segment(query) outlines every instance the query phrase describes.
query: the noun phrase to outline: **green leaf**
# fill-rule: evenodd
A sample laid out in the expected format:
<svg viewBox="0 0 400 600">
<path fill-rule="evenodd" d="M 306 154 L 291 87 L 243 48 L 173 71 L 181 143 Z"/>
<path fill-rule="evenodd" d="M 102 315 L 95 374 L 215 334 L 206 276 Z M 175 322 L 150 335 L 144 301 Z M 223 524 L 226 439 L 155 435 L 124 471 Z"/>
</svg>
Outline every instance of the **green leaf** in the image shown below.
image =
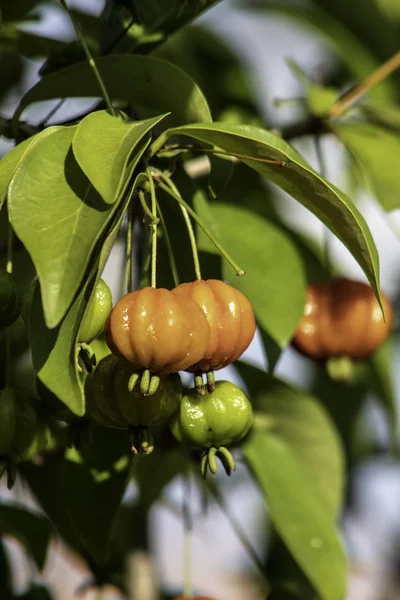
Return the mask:
<svg viewBox="0 0 400 600">
<path fill-rule="evenodd" d="M 373 392 L 375 392 L 379 401 L 387 414 L 388 422 L 393 445 L 397 447 L 399 441 L 396 437 L 399 423 L 398 420 L 398 413 L 394 383 L 393 377 L 395 361 L 395 352 L 396 346 L 395 341 L 395 336 L 391 335 L 386 341 L 372 356 L 368 361 L 369 371 L 369 383 Z"/>
<path fill-rule="evenodd" d="M 83 386 L 83 377 L 78 371 L 76 361 L 76 341 L 82 319 L 94 288 L 104 268 L 119 230 L 127 206 L 128 196 L 119 207 L 118 212 L 114 214 L 111 227 L 105 240 L 99 240 L 99 254 L 88 276 L 84 285 L 75 299 L 62 322 L 57 328 L 49 329 L 45 322 L 42 302 L 37 285 L 30 315 L 30 340 L 33 363 L 41 382 L 54 394 L 76 415 L 83 416 L 85 409 Z M 148 145 L 148 141 L 142 148 L 142 153 Z"/>
<path fill-rule="evenodd" d="M 48 546 L 52 532 L 52 528 L 47 518 L 40 514 L 32 512 L 25 507 L 14 504 L 0 504 L 0 530 L 2 535 L 8 535 L 14 538 L 22 544 L 35 561 L 39 571 L 44 567 Z"/>
<path fill-rule="evenodd" d="M 266 436 L 275 436 L 299 462 L 299 468 L 305 470 L 312 479 L 331 517 L 337 515 L 340 510 L 344 487 L 344 469 L 342 448 L 334 426 L 326 412 L 311 394 L 271 376 L 255 367 L 241 361 L 234 364 L 249 390 L 255 412 L 254 430 L 264 431 Z"/>
<path fill-rule="evenodd" d="M 14 21 L 21 20 L 38 4 L 39 0 L 19 0 L 16 2 L 10 3 L 8 2 L 3 4 L 1 8 L 1 16 L 3 21 Z"/>
<path fill-rule="evenodd" d="M 38 466 L 28 463 L 21 465 L 21 470 L 29 485 L 61 536 L 67 543 L 100 566 L 105 565 L 109 559 L 111 531 L 126 487 L 129 462 L 129 442 L 127 432 L 92 426 L 93 443 L 83 446 L 80 451 L 73 449 L 67 450 L 63 457 L 46 455 L 43 465 Z"/>
<path fill-rule="evenodd" d="M 104 203 L 80 169 L 73 156 L 71 145 L 76 127 L 53 128 L 52 133 L 37 142 L 33 151 L 28 153 L 13 178 L 9 190 L 9 212 L 12 226 L 31 256 L 40 280 L 46 326 L 52 328 L 59 324 L 76 294 L 95 247 L 118 207 L 118 202 L 111 206 Z M 142 151 L 142 141 L 158 118 L 139 123 L 131 140 L 131 150 L 134 162 L 138 161 Z"/>
<path fill-rule="evenodd" d="M 333 130 L 346 148 L 353 156 L 360 167 L 368 185 L 383 209 L 388 212 L 400 208 L 400 201 L 398 171 L 398 158 L 400 151 L 400 133 L 390 131 L 385 128 L 366 123 L 345 123 L 332 126 Z"/>
<path fill-rule="evenodd" d="M 296 76 L 305 89 L 308 107 L 312 114 L 318 117 L 322 117 L 328 114 L 330 108 L 339 95 L 338 91 L 333 88 L 326 88 L 311 81 L 306 74 L 294 60 L 286 60 L 289 67 Z"/>
<path fill-rule="evenodd" d="M 135 0 L 134 5 L 124 2 L 116 2 L 112 0 L 107 0 L 102 17 L 104 24 L 104 31 L 106 39 L 106 48 L 110 41 L 118 40 L 114 50 L 118 52 L 128 52 L 146 54 L 152 51 L 167 40 L 175 31 L 183 29 L 184 25 L 198 17 L 205 11 L 221 0 L 196 0 L 188 2 L 180 0 L 169 0 L 167 8 L 164 0 Z M 131 22 L 132 18 L 134 22 L 126 33 L 127 22 Z"/>
<path fill-rule="evenodd" d="M 384 105 L 364 104 L 359 107 L 367 120 L 376 125 L 387 128 L 396 132 L 400 132 L 400 106 L 386 103 Z"/>
<path fill-rule="evenodd" d="M 40 135 L 29 138 L 18 145 L 12 150 L 7 153 L 0 161 L 0 210 L 6 198 L 9 185 L 16 170 L 24 158 L 27 152 L 33 143 L 38 141 Z"/>
<path fill-rule="evenodd" d="M 227 262 L 223 260 L 223 277 L 232 285 L 239 288 L 251 301 L 258 323 L 282 349 L 287 345 L 303 313 L 305 301 L 305 279 L 301 261 L 295 247 L 287 236 L 275 225 L 266 219 L 247 210 L 243 207 L 217 203 L 210 206 L 213 216 L 218 225 L 220 243 L 247 274 L 238 282 L 235 273 Z"/>
<path fill-rule="evenodd" d="M 109 94 L 112 100 L 119 101 L 123 100 L 134 105 L 135 109 L 142 119 L 171 112 L 167 120 L 169 126 L 202 121 L 208 122 L 212 120 L 207 103 L 201 91 L 194 81 L 179 68 L 161 59 L 137 55 L 112 55 L 96 58 L 96 64 Z M 31 104 L 52 99 L 78 97 L 101 97 L 101 92 L 89 64 L 85 61 L 60 70 L 45 77 L 29 90 L 22 99 L 14 115 L 15 127 L 23 111 Z"/>
<path fill-rule="evenodd" d="M 93 186 L 107 204 L 112 204 L 119 196 L 125 180 L 127 167 L 133 150 L 144 134 L 152 127 L 156 126 L 164 117 L 160 117 L 147 121 L 127 121 L 123 118 L 110 115 L 106 110 L 91 113 L 80 122 L 73 137 L 72 145 L 75 158 L 80 167 Z"/>
<path fill-rule="evenodd" d="M 246 164 L 286 191 L 313 213 L 344 243 L 365 273 L 379 300 L 379 257 L 370 231 L 362 215 L 348 197 L 332 184 L 327 181 L 311 168 L 301 156 L 287 143 L 279 137 L 265 130 L 247 126 L 215 123 L 205 124 L 199 123 L 169 130 L 169 135 L 185 135 L 218 147 L 229 153 L 254 157 L 255 160 L 240 159 Z M 273 160 L 286 163 L 284 167 L 263 162 L 261 160 Z"/>
<path fill-rule="evenodd" d="M 310 474 L 304 469 L 291 448 L 276 436 L 255 432 L 245 449 L 245 456 L 268 502 L 271 518 L 279 534 L 323 600 L 343 600 L 346 589 L 346 575 L 347 567 L 345 557 L 334 522 Z"/>
<path fill-rule="evenodd" d="M 12 578 L 10 561 L 7 550 L 3 541 L 0 538 L 0 590 L 1 598 L 7 599 L 11 597 L 12 599 L 13 591 Z"/>
</svg>

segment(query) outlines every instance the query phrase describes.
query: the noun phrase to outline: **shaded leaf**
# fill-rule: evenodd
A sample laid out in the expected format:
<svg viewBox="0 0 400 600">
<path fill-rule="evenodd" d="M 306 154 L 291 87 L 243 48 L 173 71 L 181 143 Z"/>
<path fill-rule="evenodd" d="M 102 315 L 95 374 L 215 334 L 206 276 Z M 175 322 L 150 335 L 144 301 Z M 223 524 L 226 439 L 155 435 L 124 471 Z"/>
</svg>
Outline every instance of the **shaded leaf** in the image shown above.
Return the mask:
<svg viewBox="0 0 400 600">
<path fill-rule="evenodd" d="M 317 591 L 322 600 L 343 600 L 346 588 L 346 577 L 347 569 L 346 560 L 332 516 L 316 484 L 290 446 L 277 435 L 255 431 L 244 449 L 245 457 L 267 500 L 271 518 L 279 534 Z"/>
<path fill-rule="evenodd" d="M 67 543 L 100 566 L 106 565 L 110 557 L 110 539 L 113 525 L 126 487 L 130 457 L 128 456 L 129 446 L 126 432 L 92 426 L 93 444 L 85 445 L 79 452 L 74 449 L 67 450 L 63 456 L 55 455 L 45 457 L 43 465 L 23 464 L 21 470 L 30 487 L 63 539 Z"/>
<path fill-rule="evenodd" d="M 282 139 L 265 130 L 247 126 L 238 126 L 216 123 L 204 124 L 200 123 L 169 130 L 170 135 L 185 135 L 218 147 L 229 153 L 250 156 L 259 160 L 240 159 L 246 164 L 286 191 L 320 219 L 345 245 L 359 264 L 368 278 L 375 293 L 379 299 L 379 257 L 371 233 L 362 215 L 348 197 L 332 184 L 327 181 L 314 171 L 294 149 Z M 274 160 L 280 163 L 285 162 L 286 166 L 275 165 L 261 161 L 264 160 Z"/>
<path fill-rule="evenodd" d="M 238 282 L 235 273 L 227 262 L 223 260 L 223 277 L 245 294 L 251 302 L 258 322 L 280 347 L 287 345 L 303 313 L 305 301 L 305 280 L 301 262 L 291 241 L 271 222 L 241 207 L 218 203 L 211 206 L 213 216 L 218 225 L 221 244 L 247 274 Z"/>
<path fill-rule="evenodd" d="M 141 119 L 171 112 L 168 122 L 169 126 L 200 121 L 212 121 L 207 103 L 201 91 L 194 81 L 179 68 L 161 59 L 137 55 L 112 55 L 96 58 L 96 64 L 109 94 L 112 100 L 123 100 L 133 104 Z M 89 64 L 85 61 L 73 65 L 50 74 L 42 79 L 24 95 L 14 115 L 14 123 L 17 123 L 23 111 L 31 104 L 52 99 L 78 97 L 101 97 L 101 90 Z"/>
<path fill-rule="evenodd" d="M 37 142 L 33 151 L 28 153 L 12 180 L 9 190 L 9 212 L 12 226 L 30 254 L 39 277 L 46 325 L 50 328 L 57 326 L 66 313 L 79 287 L 96 245 L 118 207 L 118 202 L 111 206 L 104 203 L 80 169 L 72 153 L 71 144 L 77 127 L 52 128 L 52 133 Z M 142 141 L 152 126 L 155 120 L 143 121 L 135 130 L 136 135 L 131 137 L 131 151 L 136 164 L 142 152 Z"/>
<path fill-rule="evenodd" d="M 30 338 L 33 364 L 42 383 L 65 404 L 75 415 L 82 416 L 85 411 L 85 404 L 83 390 L 83 375 L 78 371 L 76 359 L 76 341 L 82 319 L 96 284 L 102 273 L 119 230 L 127 205 L 128 195 L 120 205 L 118 211 L 114 214 L 111 227 L 104 241 L 100 240 L 98 255 L 87 277 L 85 284 L 69 309 L 62 323 L 56 329 L 50 329 L 45 325 L 42 302 L 37 287 L 30 316 Z M 148 140 L 142 147 L 142 153 L 147 148 Z"/>
<path fill-rule="evenodd" d="M 14 504 L 0 504 L 0 533 L 3 535 L 8 535 L 14 538 L 22 544 L 26 550 L 34 559 L 39 570 L 43 568 L 45 563 L 48 546 L 52 532 L 52 528 L 47 518 L 40 514 L 32 512 L 25 507 Z"/>
<path fill-rule="evenodd" d="M 311 394 L 301 389 L 287 384 L 281 380 L 271 376 L 257 368 L 239 360 L 235 366 L 248 387 L 255 412 L 255 429 L 265 431 L 266 435 L 276 436 L 290 451 L 312 478 L 331 515 L 338 515 L 341 506 L 344 484 L 344 470 L 342 448 L 334 427 L 326 412 Z"/>
</svg>

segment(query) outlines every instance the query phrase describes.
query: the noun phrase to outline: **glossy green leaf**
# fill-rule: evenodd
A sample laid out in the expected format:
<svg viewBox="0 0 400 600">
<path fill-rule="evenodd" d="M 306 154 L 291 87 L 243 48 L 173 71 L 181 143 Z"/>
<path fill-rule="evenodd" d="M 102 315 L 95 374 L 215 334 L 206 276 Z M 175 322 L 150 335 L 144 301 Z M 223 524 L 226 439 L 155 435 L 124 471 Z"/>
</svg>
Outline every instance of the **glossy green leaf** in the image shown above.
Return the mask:
<svg viewBox="0 0 400 600">
<path fill-rule="evenodd" d="M 285 141 L 268 131 L 252 127 L 216 123 L 204 124 L 200 123 L 170 130 L 169 135 L 184 135 L 221 148 L 226 152 L 254 157 L 255 160 L 240 159 L 246 164 L 286 191 L 313 213 L 344 243 L 361 267 L 368 278 L 375 293 L 379 298 L 379 257 L 371 233 L 362 215 L 347 196 L 312 169 L 300 155 Z M 284 161 L 286 166 L 275 165 L 261 161 L 264 160 Z"/>
<path fill-rule="evenodd" d="M 345 123 L 336 125 L 332 128 L 348 151 L 353 155 L 360 167 L 368 185 L 378 201 L 385 211 L 391 211 L 400 207 L 400 200 L 398 170 L 398 157 L 400 153 L 400 132 L 395 132 L 367 123 Z"/>
<path fill-rule="evenodd" d="M 91 113 L 81 121 L 77 128 L 72 141 L 72 146 L 75 159 L 86 176 L 96 190 L 107 204 L 111 204 L 118 198 L 126 178 L 126 171 L 132 152 L 144 133 L 161 121 L 163 117 L 146 121 L 128 121 L 122 117 L 114 117 L 105 110 Z"/>
<path fill-rule="evenodd" d="M 48 546 L 52 532 L 52 528 L 47 518 L 41 514 L 35 513 L 23 506 L 15 504 L 0 504 L 0 531 L 2 535 L 8 535 L 14 538 L 21 543 L 34 560 L 39 570 L 43 569 L 46 558 Z"/>
<path fill-rule="evenodd" d="M 28 154 L 14 176 L 9 189 L 9 214 L 14 230 L 29 252 L 39 276 L 46 324 L 49 328 L 57 326 L 66 313 L 78 289 L 97 243 L 118 207 L 118 202 L 113 205 L 106 204 L 97 193 L 79 167 L 72 153 L 71 144 L 77 127 L 55 128 L 53 133 L 38 141 L 33 151 Z M 136 129 L 136 137 L 131 139 L 131 152 L 136 163 L 141 154 L 143 140 L 157 119 L 141 122 Z"/>
<path fill-rule="evenodd" d="M 346 589 L 346 579 L 347 567 L 344 552 L 332 517 L 313 479 L 288 445 L 277 436 L 255 431 L 244 450 L 247 461 L 267 500 L 271 518 L 279 534 L 317 591 L 322 600 L 343 600 Z"/>
<path fill-rule="evenodd" d="M 104 268 L 119 230 L 127 204 L 127 197 L 119 207 L 118 212 L 114 213 L 112 225 L 104 241 L 99 242 L 99 254 L 94 263 L 84 285 L 59 326 L 52 329 L 48 328 L 45 321 L 41 297 L 38 286 L 35 291 L 30 317 L 30 338 L 33 363 L 41 382 L 62 402 L 76 415 L 83 416 L 85 409 L 83 382 L 84 376 L 78 370 L 76 360 L 76 342 L 78 333 L 83 316 L 96 284 Z M 143 152 L 148 142 L 142 148 Z"/>
<path fill-rule="evenodd" d="M 337 515 L 341 506 L 344 488 L 344 474 L 343 453 L 338 436 L 330 418 L 325 411 L 312 395 L 299 388 L 291 386 L 255 367 L 241 361 L 234 365 L 245 382 L 250 394 L 255 412 L 255 421 L 254 428 L 258 431 L 264 431 L 266 435 L 277 437 L 299 462 L 300 467 L 310 475 L 330 514 Z"/>
<path fill-rule="evenodd" d="M 38 467 L 28 462 L 21 466 L 21 470 L 31 489 L 50 518 L 64 541 L 99 566 L 105 565 L 109 559 L 111 533 L 127 482 L 128 468 L 130 460 L 128 434 L 122 431 L 92 426 L 93 443 L 83 445 L 80 451 L 72 449 L 67 450 L 63 457 L 47 455 L 42 465 Z"/>
<path fill-rule="evenodd" d="M 168 118 L 168 126 L 202 121 L 209 122 L 211 117 L 207 103 L 200 89 L 193 80 L 180 69 L 164 60 L 138 55 L 112 55 L 96 58 L 96 64 L 109 94 L 112 99 L 132 103 L 142 119 L 171 112 Z M 85 61 L 50 74 L 42 79 L 24 95 L 14 115 L 14 123 L 17 123 L 23 111 L 31 104 L 52 99 L 78 97 L 101 97 L 101 92 L 89 64 Z"/>
<path fill-rule="evenodd" d="M 218 226 L 220 243 L 246 273 L 239 283 L 232 267 L 223 260 L 223 277 L 245 294 L 251 302 L 259 325 L 282 347 L 287 345 L 303 313 L 305 301 L 305 278 L 302 264 L 295 247 L 287 236 L 275 225 L 266 219 L 249 211 L 242 207 L 219 203 L 211 205 L 212 214 Z"/>
</svg>

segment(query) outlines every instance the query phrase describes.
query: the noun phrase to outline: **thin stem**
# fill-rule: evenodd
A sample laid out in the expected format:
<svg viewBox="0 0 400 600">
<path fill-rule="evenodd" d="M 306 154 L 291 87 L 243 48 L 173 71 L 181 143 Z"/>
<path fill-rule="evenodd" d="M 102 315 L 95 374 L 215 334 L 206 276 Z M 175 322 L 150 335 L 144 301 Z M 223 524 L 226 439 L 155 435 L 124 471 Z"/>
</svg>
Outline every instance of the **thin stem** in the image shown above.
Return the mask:
<svg viewBox="0 0 400 600">
<path fill-rule="evenodd" d="M 157 226 L 158 222 L 157 213 L 157 202 L 154 183 L 152 175 L 149 167 L 146 167 L 146 173 L 150 187 L 151 205 L 151 209 L 153 220 L 151 226 L 152 229 L 151 242 L 152 257 L 151 262 L 151 287 L 156 289 L 156 282 L 157 248 Z"/>
<path fill-rule="evenodd" d="M 116 112 L 113 107 L 105 85 L 103 80 L 98 69 L 94 59 L 87 45 L 78 23 L 72 13 L 71 14 L 67 5 L 66 0 L 60 0 L 60 2 L 63 7 L 68 13 L 77 35 L 81 43 L 87 58 L 90 66 L 92 69 L 97 80 L 102 93 L 103 98 L 108 109 L 112 115 L 116 116 Z"/>
<path fill-rule="evenodd" d="M 126 290 L 128 293 L 132 291 L 133 287 L 132 260 L 132 242 L 133 230 L 134 218 L 133 203 L 132 199 L 135 190 L 133 185 L 129 193 L 128 203 L 127 220 L 126 246 L 125 251 L 125 262 L 124 287 L 126 286 Z"/>
<path fill-rule="evenodd" d="M 9 385 L 11 381 L 11 331 L 10 327 L 6 327 L 4 335 L 5 339 L 5 379 L 6 385 Z M 7 256 L 6 269 L 7 273 L 12 274 L 13 270 L 13 229 L 10 222 L 8 222 L 7 239 Z"/>
<path fill-rule="evenodd" d="M 328 228 L 324 224 L 323 237 L 323 259 L 327 272 L 330 273 L 332 269 L 330 253 L 330 232 Z M 319 172 L 323 178 L 326 178 L 326 165 L 323 153 L 322 146 L 322 137 L 318 135 L 314 137 L 314 142 L 318 165 Z"/>
<path fill-rule="evenodd" d="M 12 256 L 13 252 L 13 230 L 11 225 L 9 221 L 8 225 L 7 240 L 7 256 L 6 269 L 7 273 L 12 274 L 13 270 L 13 260 Z"/>
<path fill-rule="evenodd" d="M 231 153 L 221 150 L 213 148 L 209 148 L 197 147 L 192 145 L 178 144 L 174 144 L 165 147 L 165 151 L 178 150 L 190 150 L 195 152 L 204 153 L 210 153 L 216 155 L 220 155 L 258 162 L 275 165 L 282 167 L 286 166 L 288 162 L 270 159 L 266 159 L 242 154 L 235 153 Z"/>
<path fill-rule="evenodd" d="M 242 527 L 235 517 L 229 509 L 220 492 L 214 484 L 206 480 L 206 484 L 212 493 L 215 499 L 223 511 L 237 537 L 253 561 L 257 568 L 263 581 L 267 583 L 263 562 L 261 561 Z"/>
<path fill-rule="evenodd" d="M 220 253 L 225 259 L 232 267 L 235 271 L 238 277 L 242 277 L 245 273 L 235 262 L 225 250 L 214 236 L 204 224 L 201 220 L 189 205 L 178 195 L 173 192 L 168 186 L 161 182 L 159 183 L 161 189 L 162 189 L 173 198 L 180 204 L 185 207 L 188 212 L 196 222 L 201 228 L 215 246 Z"/>
<path fill-rule="evenodd" d="M 142 189 L 139 189 L 139 199 L 143 210 L 148 218 L 152 221 L 153 223 L 155 219 L 157 223 L 159 222 L 159 218 L 154 219 L 153 213 L 150 210 L 147 205 L 144 193 Z"/>
<path fill-rule="evenodd" d="M 196 240 L 195 235 L 191 221 L 188 212 L 187 208 L 180 204 L 181 211 L 186 225 L 190 241 L 194 265 L 195 274 L 198 281 L 202 279 L 199 259 Z M 171 179 L 164 173 L 160 173 L 159 175 L 162 180 L 167 184 L 172 192 L 181 198 L 181 196 L 179 191 Z"/>
<path fill-rule="evenodd" d="M 185 478 L 185 483 L 183 507 L 184 535 L 184 594 L 185 598 L 193 598 L 192 573 L 192 533 L 193 525 L 190 507 L 191 495 L 191 478 L 190 467 L 189 465 Z"/>
<path fill-rule="evenodd" d="M 127 278 L 126 276 L 127 293 L 131 292 L 133 287 L 132 282 L 132 247 L 133 225 L 133 207 L 131 201 L 128 206 L 127 217 L 127 224 L 126 247 L 126 260 Z"/>
<path fill-rule="evenodd" d="M 332 117 L 337 117 L 341 115 L 361 97 L 400 67 L 400 51 L 399 51 L 377 69 L 363 81 L 354 87 L 333 103 L 328 114 Z"/>
<path fill-rule="evenodd" d="M 179 286 L 179 279 L 176 262 L 172 247 L 171 242 L 166 225 L 161 208 L 157 201 L 157 209 L 161 224 L 164 234 L 165 238 L 165 242 L 169 259 L 170 264 L 173 278 L 175 287 Z"/>
</svg>

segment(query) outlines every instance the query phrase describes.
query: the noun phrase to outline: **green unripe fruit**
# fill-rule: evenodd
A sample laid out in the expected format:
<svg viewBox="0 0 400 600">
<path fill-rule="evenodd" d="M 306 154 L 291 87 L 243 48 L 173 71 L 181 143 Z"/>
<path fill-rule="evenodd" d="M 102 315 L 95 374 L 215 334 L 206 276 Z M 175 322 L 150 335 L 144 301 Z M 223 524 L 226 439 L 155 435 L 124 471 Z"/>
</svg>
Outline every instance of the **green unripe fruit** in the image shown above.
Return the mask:
<svg viewBox="0 0 400 600">
<path fill-rule="evenodd" d="M 131 427 L 148 427 L 167 420 L 178 410 L 182 396 L 182 386 L 180 377 L 177 373 L 168 375 L 161 375 L 160 382 L 156 392 L 151 395 L 144 396 L 141 392 L 140 385 L 137 384 L 132 391 L 129 391 L 128 384 L 131 377 L 136 371 L 133 365 L 122 359 L 119 359 L 114 368 L 114 386 L 115 402 L 120 412 Z"/>
<path fill-rule="evenodd" d="M 13 441 L 17 422 L 17 408 L 16 406 L 17 402 L 15 392 L 10 388 L 5 388 L 0 393 L 0 458 L 9 457 L 12 450 Z"/>
<path fill-rule="evenodd" d="M 199 394 L 196 389 L 190 390 L 182 399 L 179 412 L 170 419 L 169 425 L 173 435 L 182 445 L 195 449 L 204 449 L 226 447 L 240 440 L 248 433 L 253 421 L 252 408 L 249 400 L 239 387 L 227 381 L 216 382 L 215 392 L 204 395 Z"/>
<path fill-rule="evenodd" d="M 0 331 L 13 324 L 19 315 L 20 311 L 19 301 L 16 283 L 12 275 L 3 269 L 0 269 Z"/>
<path fill-rule="evenodd" d="M 114 398 L 114 384 L 113 377 L 114 369 L 119 359 L 112 354 L 102 359 L 95 370 L 92 374 L 88 375 L 85 381 L 85 396 L 88 416 L 100 424 L 109 427 L 127 429 L 129 425 L 116 406 Z"/>
<path fill-rule="evenodd" d="M 104 281 L 100 279 L 90 300 L 83 318 L 81 324 L 78 336 L 78 342 L 89 343 L 97 337 L 103 330 L 108 316 L 112 309 L 112 297 L 110 289 Z"/>
</svg>

